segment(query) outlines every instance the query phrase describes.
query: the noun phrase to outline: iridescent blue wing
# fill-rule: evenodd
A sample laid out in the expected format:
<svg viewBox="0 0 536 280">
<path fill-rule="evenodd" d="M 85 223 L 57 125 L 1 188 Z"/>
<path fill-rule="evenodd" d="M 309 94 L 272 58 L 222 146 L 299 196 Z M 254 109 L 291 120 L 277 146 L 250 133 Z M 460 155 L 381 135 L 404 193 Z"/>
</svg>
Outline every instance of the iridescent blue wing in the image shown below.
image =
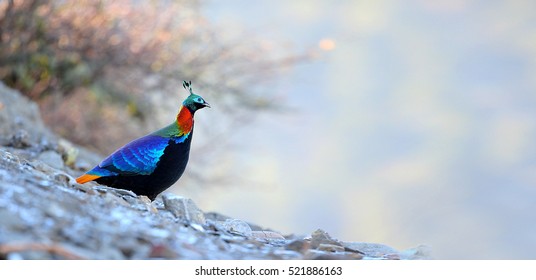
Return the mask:
<svg viewBox="0 0 536 280">
<path fill-rule="evenodd" d="M 103 169 L 112 173 L 110 174 L 101 174 L 104 175 L 148 175 L 152 174 L 170 141 L 170 138 L 169 138 L 151 134 L 135 140 L 122 147 L 103 160 L 98 166 L 99 169 Z"/>
</svg>

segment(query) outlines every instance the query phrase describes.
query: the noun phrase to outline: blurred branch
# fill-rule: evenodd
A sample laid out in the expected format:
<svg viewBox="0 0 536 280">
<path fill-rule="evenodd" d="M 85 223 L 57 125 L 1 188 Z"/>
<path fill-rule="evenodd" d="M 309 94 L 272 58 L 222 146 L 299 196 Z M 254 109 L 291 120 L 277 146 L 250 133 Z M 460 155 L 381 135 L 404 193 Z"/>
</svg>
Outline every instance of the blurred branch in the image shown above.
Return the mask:
<svg viewBox="0 0 536 280">
<path fill-rule="evenodd" d="M 85 259 L 80 256 L 73 253 L 59 245 L 50 244 L 32 243 L 23 243 L 19 244 L 0 244 L 0 256 L 6 256 L 11 253 L 17 252 L 28 251 L 43 251 L 60 256 L 66 259 L 75 260 L 80 260 Z"/>
<path fill-rule="evenodd" d="M 177 98 L 181 80 L 193 80 L 196 88 L 206 99 L 229 113 L 213 121 L 228 125 L 244 119 L 250 120 L 259 111 L 285 107 L 267 84 L 293 65 L 312 59 L 308 54 L 294 54 L 280 44 L 267 42 L 253 35 L 232 39 L 225 37 L 225 32 L 202 16 L 198 0 L 152 1 L 118 0 L 114 1 L 72 0 L 61 1 L 43 0 L 12 0 L 0 3 L 0 79 L 8 85 L 19 90 L 40 103 L 45 121 L 57 132 L 77 143 L 93 147 L 106 153 L 160 124 L 154 120 L 159 115 L 174 115 L 180 104 Z M 145 122 L 147 116 L 151 116 L 151 122 Z M 169 102 L 170 98 L 177 101 L 173 104 Z"/>
</svg>

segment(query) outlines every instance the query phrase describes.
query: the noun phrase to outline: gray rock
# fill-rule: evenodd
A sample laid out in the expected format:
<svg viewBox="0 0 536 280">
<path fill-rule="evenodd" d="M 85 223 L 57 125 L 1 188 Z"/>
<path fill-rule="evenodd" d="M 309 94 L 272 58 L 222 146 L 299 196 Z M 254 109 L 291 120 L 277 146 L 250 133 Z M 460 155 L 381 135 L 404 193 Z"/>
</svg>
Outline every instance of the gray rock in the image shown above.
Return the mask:
<svg viewBox="0 0 536 280">
<path fill-rule="evenodd" d="M 52 167 L 57 169 L 61 169 L 64 167 L 64 163 L 61 155 L 54 151 L 49 150 L 41 153 L 37 158 L 39 160 L 47 164 Z"/>
<path fill-rule="evenodd" d="M 8 145 L 17 148 L 27 148 L 32 146 L 32 142 L 28 133 L 26 130 L 20 130 L 11 136 L 11 140 Z"/>
<path fill-rule="evenodd" d="M 136 209 L 140 211 L 149 211 L 153 213 L 157 213 L 158 211 L 152 204 L 150 199 L 148 197 L 144 196 L 134 197 L 129 195 L 125 195 L 121 197 L 128 202 L 132 208 Z"/>
<path fill-rule="evenodd" d="M 73 184 L 73 186 L 74 188 L 89 194 L 91 194 L 93 195 L 98 193 L 93 189 L 92 184 Z"/>
<path fill-rule="evenodd" d="M 44 125 L 37 105 L 19 93 L 7 87 L 2 83 L 0 83 L 0 104 L 4 104 L 0 108 L 0 135 L 4 136 L 10 135 L 11 146 L 18 148 L 25 148 L 36 145 L 40 145 L 47 142 L 54 143 L 56 138 Z M 5 144 L 5 138 L 2 142 Z"/>
<path fill-rule="evenodd" d="M 206 220 L 204 214 L 191 199 L 186 198 L 182 197 L 169 193 L 164 193 L 162 197 L 164 203 L 165 209 L 169 211 L 177 218 L 185 220 L 189 222 L 202 225 L 206 224 Z"/>
<path fill-rule="evenodd" d="M 399 251 L 389 246 L 382 244 L 375 243 L 355 242 L 343 242 L 343 245 L 348 249 L 361 251 L 369 258 L 385 259 L 406 260 L 431 259 L 430 248 L 424 245 L 420 245 L 420 246 L 403 251 Z"/>
<path fill-rule="evenodd" d="M 329 252 L 344 252 L 345 250 L 346 249 L 342 246 L 331 244 L 319 244 L 317 248 L 317 250 Z"/>
<path fill-rule="evenodd" d="M 381 244 L 376 243 L 354 242 L 343 242 L 343 246 L 344 246 L 353 250 L 357 250 L 362 252 L 366 254 L 367 256 L 376 257 L 380 257 L 391 254 L 398 254 L 399 252 L 393 248 L 389 246 Z"/>
<path fill-rule="evenodd" d="M 211 220 L 215 221 L 224 222 L 228 219 L 232 219 L 231 217 L 215 212 L 209 212 L 205 213 L 206 220 Z M 271 230 L 265 227 L 262 227 L 256 224 L 246 221 L 245 221 L 253 231 L 269 231 Z"/>
<path fill-rule="evenodd" d="M 254 238 L 263 239 L 267 239 L 285 240 L 285 237 L 279 233 L 277 232 L 271 231 L 267 231 L 262 230 L 258 231 L 251 231 L 250 236 Z"/>
<path fill-rule="evenodd" d="M 110 187 L 103 185 L 97 185 L 99 184 L 95 185 L 94 190 L 104 194 L 105 193 L 109 193 L 119 197 L 125 197 L 129 196 L 133 198 L 137 198 L 137 195 L 131 191 L 122 189 L 118 189 Z"/>
<path fill-rule="evenodd" d="M 326 232 L 320 229 L 316 229 L 311 235 L 311 241 L 310 239 L 311 244 L 311 247 L 316 249 L 321 244 L 330 244 L 339 246 L 343 246 L 342 245 L 338 240 L 334 239 Z"/>
<path fill-rule="evenodd" d="M 251 236 L 252 232 L 252 231 L 249 225 L 245 222 L 241 220 L 237 219 L 227 219 L 223 224 L 223 228 L 228 231 L 232 233 L 236 233 L 245 236 Z"/>
<path fill-rule="evenodd" d="M 63 206 L 56 202 L 51 202 L 44 210 L 45 214 L 53 218 L 60 219 L 66 216 L 68 214 L 67 213 Z"/>
<path fill-rule="evenodd" d="M 310 249 L 311 248 L 311 244 L 310 241 L 299 239 L 295 239 L 297 240 L 293 240 L 285 245 L 285 247 L 286 249 L 302 253 Z"/>
</svg>

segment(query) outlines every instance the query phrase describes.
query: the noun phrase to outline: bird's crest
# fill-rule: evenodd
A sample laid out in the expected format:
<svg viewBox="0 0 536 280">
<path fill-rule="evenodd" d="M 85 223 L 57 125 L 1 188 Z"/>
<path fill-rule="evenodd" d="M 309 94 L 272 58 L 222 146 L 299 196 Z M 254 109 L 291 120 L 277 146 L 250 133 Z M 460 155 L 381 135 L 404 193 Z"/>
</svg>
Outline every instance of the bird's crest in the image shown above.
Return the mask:
<svg viewBox="0 0 536 280">
<path fill-rule="evenodd" d="M 183 87 L 190 92 L 190 95 L 194 93 L 193 92 L 191 84 L 192 84 L 191 81 L 183 81 Z"/>
</svg>

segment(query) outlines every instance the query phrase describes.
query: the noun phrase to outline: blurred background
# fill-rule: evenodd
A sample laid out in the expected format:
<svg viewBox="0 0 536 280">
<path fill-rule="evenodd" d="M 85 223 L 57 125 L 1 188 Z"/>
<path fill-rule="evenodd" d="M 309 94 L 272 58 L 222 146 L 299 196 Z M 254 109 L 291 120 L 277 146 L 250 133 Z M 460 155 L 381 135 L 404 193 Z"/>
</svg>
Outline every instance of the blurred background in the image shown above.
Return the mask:
<svg viewBox="0 0 536 280">
<path fill-rule="evenodd" d="M 307 234 L 320 227 L 341 240 L 385 243 L 400 250 L 426 243 L 438 259 L 536 259 L 536 75 L 536 1 L 391 1 L 267 1 L 198 1 L 194 0 L 158 1 L 4 1 L 0 1 L 0 79 L 39 103 L 46 122 L 64 137 L 106 155 L 132 139 L 171 122 L 186 94 L 180 87 L 181 80 L 192 80 L 195 90 L 214 107 L 196 114 L 196 132 L 190 164 L 185 175 L 171 191 L 194 199 L 203 210 L 221 213 L 288 233 Z"/>
</svg>

